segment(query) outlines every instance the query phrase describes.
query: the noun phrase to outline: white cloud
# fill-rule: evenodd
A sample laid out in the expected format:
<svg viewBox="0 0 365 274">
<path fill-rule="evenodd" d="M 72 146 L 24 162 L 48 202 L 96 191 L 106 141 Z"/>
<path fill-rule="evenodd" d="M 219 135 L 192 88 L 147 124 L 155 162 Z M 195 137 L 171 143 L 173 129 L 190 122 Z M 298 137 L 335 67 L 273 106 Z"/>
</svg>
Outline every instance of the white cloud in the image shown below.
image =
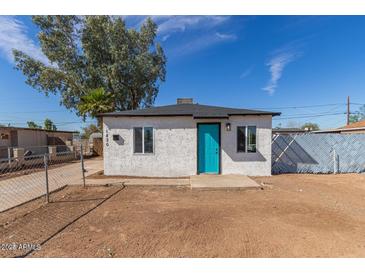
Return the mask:
<svg viewBox="0 0 365 274">
<path fill-rule="evenodd" d="M 167 40 L 170 36 L 169 34 L 165 35 L 160 39 L 163 41 L 163 42 Z"/>
<path fill-rule="evenodd" d="M 248 68 L 241 73 L 240 78 L 242 79 L 248 77 L 251 73 L 253 69 L 253 68 L 252 66 Z"/>
<path fill-rule="evenodd" d="M 193 35 L 188 37 L 183 37 L 181 42 L 176 47 L 175 45 L 170 48 L 170 52 L 174 55 L 181 55 L 197 51 L 218 43 L 226 41 L 233 41 L 237 39 L 236 34 L 231 34 L 219 32 L 216 29 L 225 23 L 230 20 L 231 16 L 166 16 L 148 16 L 158 25 L 158 30 L 157 30 L 160 41 L 164 42 L 171 39 L 177 34 L 186 32 L 193 33 Z M 147 16 L 122 16 L 132 27 L 137 29 L 140 28 L 147 18 Z M 204 33 L 198 36 L 197 37 L 196 33 Z"/>
<path fill-rule="evenodd" d="M 179 32 L 183 32 L 187 30 L 194 29 L 211 29 L 217 26 L 222 24 L 230 19 L 230 16 L 168 16 L 162 15 L 160 16 L 123 16 L 123 19 L 127 20 L 134 28 L 140 28 L 143 23 L 149 17 L 158 25 L 158 32 L 160 35 L 164 35 Z"/>
<path fill-rule="evenodd" d="M 13 17 L 9 16 L 0 16 L 0 51 L 7 60 L 12 63 L 14 62 L 12 51 L 15 48 L 24 52 L 30 56 L 47 64 L 49 63 L 47 57 L 43 54 L 41 50 L 34 42 L 34 41 L 27 36 L 27 29 L 23 22 Z"/>
<path fill-rule="evenodd" d="M 216 35 L 216 36 L 222 40 L 233 40 L 237 39 L 237 36 L 234 34 L 226 34 L 217 32 Z"/>
<path fill-rule="evenodd" d="M 231 17 L 227 16 L 174 16 L 164 17 L 162 16 L 157 18 L 153 17 L 158 23 L 158 33 L 163 34 L 177 32 L 183 32 L 188 29 L 200 28 L 201 29 L 210 29 L 215 27 L 227 21 Z"/>
<path fill-rule="evenodd" d="M 201 36 L 190 41 L 177 48 L 174 49 L 173 52 L 176 55 L 183 55 L 201 50 L 214 45 L 224 42 L 233 41 L 237 39 L 236 35 L 232 34 L 216 33 L 208 33 L 208 34 Z"/>
<path fill-rule="evenodd" d="M 280 49 L 275 52 L 274 55 L 266 65 L 269 67 L 269 71 L 271 75 L 270 79 L 268 83 L 268 84 L 262 89 L 266 91 L 271 95 L 274 93 L 278 85 L 278 82 L 282 76 L 285 67 L 299 57 L 300 53 L 295 50 L 291 47 L 285 47 L 287 48 Z"/>
</svg>

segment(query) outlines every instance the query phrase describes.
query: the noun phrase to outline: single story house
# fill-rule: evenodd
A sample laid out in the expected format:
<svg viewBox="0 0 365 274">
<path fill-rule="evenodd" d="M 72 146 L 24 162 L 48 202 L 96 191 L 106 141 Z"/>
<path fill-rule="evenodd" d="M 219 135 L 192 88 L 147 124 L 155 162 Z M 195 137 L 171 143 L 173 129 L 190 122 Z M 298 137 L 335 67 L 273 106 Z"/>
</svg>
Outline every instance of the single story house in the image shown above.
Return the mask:
<svg viewBox="0 0 365 274">
<path fill-rule="evenodd" d="M 238 174 L 258 176 L 271 175 L 271 161 L 272 117 L 281 113 L 244 109 L 231 108 L 194 104 L 191 99 L 178 99 L 177 104 L 134 110 L 99 114 L 103 119 L 104 175 L 120 175 L 158 177 L 168 177 L 187 176 L 205 173 L 214 174 Z"/>
<path fill-rule="evenodd" d="M 362 121 L 355 122 L 345 126 L 339 128 L 315 131 L 312 133 L 330 133 L 349 134 L 364 134 L 365 132 L 365 120 L 360 120 Z"/>
<path fill-rule="evenodd" d="M 0 127 L 0 159 L 8 156 L 7 147 L 18 147 L 28 149 L 39 147 L 43 147 L 51 145 L 71 145 L 75 132 L 69 131 L 56 131 L 33 128 L 9 127 Z"/>
</svg>

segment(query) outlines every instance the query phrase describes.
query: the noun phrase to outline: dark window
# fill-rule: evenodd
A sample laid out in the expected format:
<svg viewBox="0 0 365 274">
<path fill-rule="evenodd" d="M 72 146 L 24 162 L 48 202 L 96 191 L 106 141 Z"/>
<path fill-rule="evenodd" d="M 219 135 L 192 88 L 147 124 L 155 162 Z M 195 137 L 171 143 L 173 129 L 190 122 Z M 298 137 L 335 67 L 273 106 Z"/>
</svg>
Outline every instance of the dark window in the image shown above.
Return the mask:
<svg viewBox="0 0 365 274">
<path fill-rule="evenodd" d="M 144 130 L 144 153 L 153 153 L 153 128 L 151 127 L 145 127 Z"/>
<path fill-rule="evenodd" d="M 237 152 L 245 152 L 246 139 L 245 137 L 246 127 L 244 126 L 241 126 L 237 127 Z"/>
<path fill-rule="evenodd" d="M 134 130 L 134 153 L 153 153 L 153 128 L 151 127 L 143 127 L 145 128 L 139 127 L 135 127 Z"/>
<path fill-rule="evenodd" d="M 134 129 L 134 153 L 141 153 L 143 152 L 142 143 L 143 145 L 142 138 L 142 127 L 137 127 L 135 128 Z"/>
<path fill-rule="evenodd" d="M 247 131 L 247 152 L 256 152 L 256 126 L 248 126 Z"/>
</svg>

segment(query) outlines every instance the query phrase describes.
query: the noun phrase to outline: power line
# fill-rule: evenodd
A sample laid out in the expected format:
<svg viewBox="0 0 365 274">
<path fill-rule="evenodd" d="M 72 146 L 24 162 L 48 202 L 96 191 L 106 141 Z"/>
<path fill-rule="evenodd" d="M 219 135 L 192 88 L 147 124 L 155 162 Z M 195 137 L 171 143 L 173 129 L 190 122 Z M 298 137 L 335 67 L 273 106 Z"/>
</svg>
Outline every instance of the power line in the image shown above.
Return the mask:
<svg viewBox="0 0 365 274">
<path fill-rule="evenodd" d="M 251 107 L 254 109 L 279 109 L 289 109 L 308 108 L 313 108 L 322 107 L 335 106 L 346 105 L 346 103 L 332 103 L 334 104 L 330 104 L 310 105 L 294 106 L 274 107 L 264 107 L 266 108 L 260 107 Z M 16 114 L 20 113 L 19 114 L 25 113 L 23 114 L 34 113 L 43 113 L 48 112 L 55 113 L 68 112 L 72 113 L 72 111 L 68 110 L 38 110 L 34 111 L 26 111 L 6 112 L 0 112 L 1 113 L 12 114 L 12 113 Z M 364 103 L 349 103 L 352 105 L 364 105 Z"/>
<path fill-rule="evenodd" d="M 347 105 L 344 103 L 335 103 L 333 104 L 329 104 L 313 105 L 296 106 L 274 107 L 272 108 L 253 108 L 256 109 L 291 109 L 304 108 L 308 108 L 323 107 L 332 106 Z"/>
<path fill-rule="evenodd" d="M 285 117 L 300 116 L 304 116 L 302 117 L 306 116 L 321 115 L 325 115 L 329 114 L 340 113 L 339 111 L 335 112 L 336 109 L 331 109 L 331 110 L 323 112 L 306 113 L 295 113 L 283 115 L 279 116 L 281 117 Z M 344 114 L 346 113 L 344 112 L 340 112 Z M 349 113 L 352 114 L 354 113 Z"/>
<path fill-rule="evenodd" d="M 38 113 L 47 113 L 45 112 L 52 113 L 58 113 L 65 112 L 65 110 L 39 110 L 35 111 L 20 111 L 12 112 L 14 111 L 8 112 L 10 111 L 6 112 L 0 112 L 0 113 L 9 114 L 21 114 Z"/>
<path fill-rule="evenodd" d="M 328 113 L 309 115 L 294 115 L 282 116 L 277 118 L 273 118 L 273 120 L 285 120 L 292 119 L 311 118 L 329 116 L 339 115 L 343 115 L 346 113 L 340 112 L 338 113 Z M 57 122 L 53 123 L 57 126 L 60 126 L 72 124 L 90 124 L 94 123 L 93 121 L 85 122 L 79 121 L 81 122 Z M 11 120 L 6 120 L 8 121 L 2 120 L 0 123 L 9 123 L 12 125 L 25 125 L 28 123 L 26 122 L 11 122 Z M 32 121 L 36 123 L 41 123 L 45 121 Z"/>
<path fill-rule="evenodd" d="M 269 107 L 263 108 L 253 107 L 253 109 L 260 109 L 264 110 L 277 109 L 292 109 L 309 108 L 325 107 L 334 106 L 344 106 L 348 104 L 346 103 L 334 103 L 332 104 L 327 104 L 311 105 L 293 106 L 275 107 Z M 364 103 L 350 103 L 350 105 L 365 105 Z"/>
<path fill-rule="evenodd" d="M 293 116 L 285 117 L 273 118 L 273 120 L 281 120 L 294 119 L 307 118 L 311 118 L 327 116 L 339 115 L 343 115 L 346 113 L 342 112 L 340 112 L 338 113 L 319 114 L 314 115 L 298 116 Z"/>
<path fill-rule="evenodd" d="M 310 113 L 306 114 L 300 113 L 290 114 L 276 118 L 273 118 L 273 120 L 280 120 L 293 119 L 308 118 L 321 117 L 325 116 L 342 115 L 346 113 L 340 112 L 334 113 L 330 112 L 337 109 L 341 106 L 345 106 L 347 103 L 332 103 L 330 104 L 307 105 L 297 106 L 289 106 L 269 108 L 254 108 L 257 109 L 268 110 L 268 109 L 272 110 L 277 109 L 293 109 L 314 108 L 327 107 L 331 106 L 335 106 L 335 107 L 326 112 L 318 113 Z M 60 126 L 70 124 L 88 124 L 93 123 L 92 121 L 88 122 L 84 121 L 64 121 L 59 122 L 55 122 L 54 124 Z M 28 111 L 10 112 L 13 113 L 36 113 L 55 112 L 53 113 L 65 112 L 65 110 L 46 110 L 42 111 L 38 110 L 36 111 Z M 12 124 L 25 124 L 28 122 L 11 122 L 15 120 L 6 119 L 0 121 L 4 123 L 10 122 Z M 352 105 L 363 105 L 365 104 L 359 103 L 349 103 Z M 33 121 L 39 123 L 43 123 L 44 121 L 37 120 L 39 121 Z M 10 113 L 8 112 L 0 112 L 1 113 Z"/>
<path fill-rule="evenodd" d="M 253 109 L 262 110 L 289 109 L 293 109 L 312 108 L 326 107 L 333 106 L 337 106 L 346 105 L 346 103 L 334 103 L 332 104 L 326 104 L 312 105 L 294 106 L 274 107 L 264 107 L 266 108 L 260 107 L 252 107 Z M 45 112 L 52 113 L 58 113 L 67 112 L 72 113 L 72 111 L 68 110 L 38 110 L 34 111 L 22 111 L 8 112 L 10 111 L 4 112 L 0 112 L 0 113 L 7 114 L 20 114 L 39 113 L 47 113 Z M 364 105 L 364 103 L 350 103 L 350 105 Z"/>
<path fill-rule="evenodd" d="M 91 121 L 85 122 L 81 121 L 79 122 L 54 122 L 54 125 L 58 125 L 75 124 L 84 124 L 95 123 Z M 1 120 L 0 123 L 4 123 L 17 124 L 27 124 L 27 122 L 10 122 L 13 120 Z M 32 122 L 38 123 L 42 123 L 45 121 L 33 121 L 32 119 Z"/>
</svg>

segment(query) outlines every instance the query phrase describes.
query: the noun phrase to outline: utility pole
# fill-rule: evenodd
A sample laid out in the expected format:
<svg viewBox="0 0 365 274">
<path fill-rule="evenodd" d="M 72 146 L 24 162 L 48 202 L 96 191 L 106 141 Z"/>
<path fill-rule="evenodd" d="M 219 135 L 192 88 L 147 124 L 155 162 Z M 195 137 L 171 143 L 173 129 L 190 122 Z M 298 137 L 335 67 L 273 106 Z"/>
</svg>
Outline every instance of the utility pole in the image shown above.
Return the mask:
<svg viewBox="0 0 365 274">
<path fill-rule="evenodd" d="M 347 96 L 347 125 L 351 124 L 350 123 L 350 98 L 351 97 Z"/>
</svg>

